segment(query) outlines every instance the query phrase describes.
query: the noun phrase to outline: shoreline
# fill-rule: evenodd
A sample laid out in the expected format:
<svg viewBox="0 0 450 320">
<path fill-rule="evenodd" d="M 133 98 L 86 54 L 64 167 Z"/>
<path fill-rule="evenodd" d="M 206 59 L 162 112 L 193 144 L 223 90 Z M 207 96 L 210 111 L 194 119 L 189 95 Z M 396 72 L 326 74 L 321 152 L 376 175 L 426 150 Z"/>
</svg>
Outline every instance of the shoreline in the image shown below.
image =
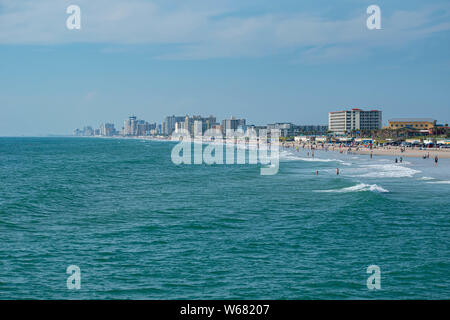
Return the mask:
<svg viewBox="0 0 450 320">
<path fill-rule="evenodd" d="M 297 147 L 300 149 L 328 151 L 338 152 L 344 154 L 349 154 L 370 155 L 371 153 L 375 156 L 409 157 L 420 158 L 429 154 L 430 159 L 436 156 L 440 159 L 450 159 L 450 149 L 435 149 L 437 148 L 422 149 L 406 147 L 403 148 L 394 146 L 384 147 L 375 147 L 371 149 L 363 147 L 349 147 L 330 144 L 317 144 L 294 142 L 286 142 L 280 143 L 280 147 L 297 149 Z M 85 138 L 101 138 L 112 139 L 139 140 L 158 141 L 177 142 L 163 136 L 156 137 L 142 136 L 130 137 L 118 136 L 106 137 L 95 136 Z"/>
<path fill-rule="evenodd" d="M 349 154 L 370 155 L 371 153 L 375 156 L 409 157 L 420 158 L 429 154 L 429 157 L 434 159 L 435 155 L 440 159 L 450 159 L 450 149 L 441 149 L 431 148 L 422 150 L 414 148 L 404 147 L 402 152 L 402 147 L 375 147 L 371 149 L 363 147 L 347 147 L 345 146 L 341 147 L 331 144 L 306 144 L 295 142 L 288 142 L 283 145 L 284 147 L 293 148 L 306 149 L 338 152 L 344 154 Z"/>
</svg>

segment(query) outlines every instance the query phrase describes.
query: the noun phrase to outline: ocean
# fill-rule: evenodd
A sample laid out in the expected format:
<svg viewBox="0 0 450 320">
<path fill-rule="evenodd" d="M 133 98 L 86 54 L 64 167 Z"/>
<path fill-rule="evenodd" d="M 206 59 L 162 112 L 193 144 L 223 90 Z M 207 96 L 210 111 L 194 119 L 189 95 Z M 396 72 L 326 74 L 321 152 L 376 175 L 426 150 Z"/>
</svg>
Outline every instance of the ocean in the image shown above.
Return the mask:
<svg viewBox="0 0 450 320">
<path fill-rule="evenodd" d="M 394 164 L 394 157 L 352 155 L 316 150 L 314 159 L 307 155 L 307 150 L 281 150 L 279 174 L 262 176 L 258 165 L 174 165 L 170 159 L 174 142 L 123 139 L 78 138 L 0 138 L 0 299 L 450 299 L 450 209 L 450 159 L 441 159 L 436 167 L 433 159 L 403 158 L 403 163 Z M 68 290 L 66 268 L 71 265 L 79 266 L 81 274 L 80 290 Z M 380 289 L 369 290 L 366 283 L 369 275 L 366 268 L 374 264 L 380 268 Z"/>
</svg>

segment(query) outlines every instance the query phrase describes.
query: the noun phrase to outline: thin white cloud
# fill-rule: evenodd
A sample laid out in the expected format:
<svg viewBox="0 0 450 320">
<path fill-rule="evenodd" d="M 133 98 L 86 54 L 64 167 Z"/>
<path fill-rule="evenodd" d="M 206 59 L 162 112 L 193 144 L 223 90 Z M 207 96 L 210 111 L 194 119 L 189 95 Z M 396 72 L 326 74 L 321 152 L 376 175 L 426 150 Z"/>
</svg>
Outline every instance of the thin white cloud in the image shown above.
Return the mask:
<svg viewBox="0 0 450 320">
<path fill-rule="evenodd" d="M 382 30 L 367 31 L 365 21 L 366 17 L 365 12 L 351 18 L 336 20 L 304 13 L 276 14 L 263 14 L 248 16 L 228 15 L 239 8 L 221 7 L 216 6 L 211 2 L 197 2 L 195 7 L 187 4 L 175 6 L 159 1 L 155 2 L 136 0 L 127 1 L 111 0 L 97 0 L 59 1 L 51 0 L 29 1 L 0 0 L 0 44 L 59 44 L 80 42 L 124 45 L 131 44 L 146 44 L 157 45 L 176 44 L 169 51 L 156 57 L 162 59 L 196 59 L 234 57 L 254 57 L 271 55 L 281 53 L 303 51 L 300 55 L 309 59 L 333 59 L 358 53 L 380 46 L 396 46 L 427 37 L 434 33 L 450 30 L 450 23 L 446 21 L 450 12 L 449 7 L 432 7 L 418 11 L 397 11 L 388 16 L 382 15 Z M 82 17 L 81 30 L 67 30 L 65 26 L 67 5 L 75 3 L 81 7 Z M 436 20 L 434 15 L 438 10 L 441 14 L 441 18 Z"/>
</svg>

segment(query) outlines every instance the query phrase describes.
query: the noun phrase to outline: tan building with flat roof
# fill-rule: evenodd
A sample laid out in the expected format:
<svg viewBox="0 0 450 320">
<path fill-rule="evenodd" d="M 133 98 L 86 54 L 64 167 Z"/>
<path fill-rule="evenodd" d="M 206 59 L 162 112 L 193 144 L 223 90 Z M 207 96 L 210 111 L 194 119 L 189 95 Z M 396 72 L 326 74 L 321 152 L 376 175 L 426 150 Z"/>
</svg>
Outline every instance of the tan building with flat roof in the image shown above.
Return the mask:
<svg viewBox="0 0 450 320">
<path fill-rule="evenodd" d="M 391 129 L 412 128 L 410 129 L 426 130 L 434 128 L 436 125 L 436 120 L 429 118 L 394 118 L 396 119 L 392 119 L 388 120 L 388 128 Z"/>
</svg>

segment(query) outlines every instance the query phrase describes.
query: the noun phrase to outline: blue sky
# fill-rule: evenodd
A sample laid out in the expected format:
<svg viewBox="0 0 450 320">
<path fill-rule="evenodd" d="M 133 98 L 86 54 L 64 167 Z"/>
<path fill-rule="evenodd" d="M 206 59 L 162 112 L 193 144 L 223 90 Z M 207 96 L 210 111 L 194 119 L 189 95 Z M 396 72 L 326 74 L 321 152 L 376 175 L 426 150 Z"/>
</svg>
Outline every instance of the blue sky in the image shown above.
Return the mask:
<svg viewBox="0 0 450 320">
<path fill-rule="evenodd" d="M 120 128 L 125 118 L 131 114 L 152 122 L 161 122 L 165 115 L 214 114 L 219 119 L 234 116 L 247 118 L 249 123 L 290 122 L 301 124 L 327 124 L 327 112 L 353 107 L 382 109 L 384 121 L 393 117 L 432 117 L 443 123 L 450 123 L 450 4 L 446 1 L 381 1 L 327 0 L 305 1 L 283 0 L 218 1 L 74 0 L 70 1 L 50 0 L 0 0 L 0 135 L 25 135 L 70 134 L 74 128 L 90 125 L 97 127 L 101 122 L 113 122 Z M 67 30 L 66 25 L 66 9 L 71 3 L 81 7 L 81 30 Z M 381 9 L 381 30 L 368 30 L 366 26 L 366 7 L 376 3 Z"/>
</svg>

